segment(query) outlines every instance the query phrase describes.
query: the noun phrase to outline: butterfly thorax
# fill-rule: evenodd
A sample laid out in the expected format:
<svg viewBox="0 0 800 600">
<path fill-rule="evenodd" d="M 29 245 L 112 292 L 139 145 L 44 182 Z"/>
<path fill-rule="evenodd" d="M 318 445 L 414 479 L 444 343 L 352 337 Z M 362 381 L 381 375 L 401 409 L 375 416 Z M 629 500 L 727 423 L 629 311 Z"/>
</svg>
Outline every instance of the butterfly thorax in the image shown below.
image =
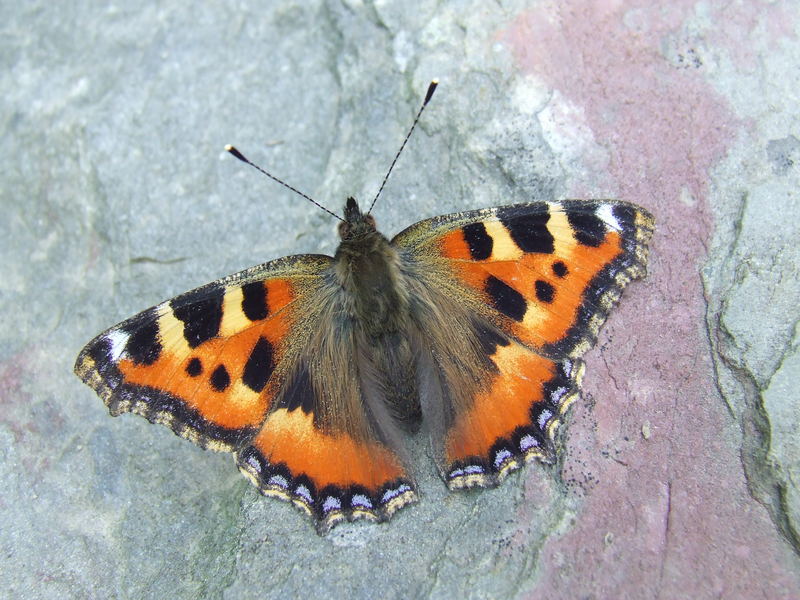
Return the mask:
<svg viewBox="0 0 800 600">
<path fill-rule="evenodd" d="M 369 337 L 374 338 L 400 331 L 407 322 L 408 298 L 401 283 L 399 255 L 386 238 L 377 231 L 374 218 L 369 214 L 362 214 L 355 200 L 349 197 L 344 211 L 345 217 L 339 228 L 341 242 L 335 254 L 336 274 L 343 291 L 347 310 L 354 321 Z"/>
</svg>

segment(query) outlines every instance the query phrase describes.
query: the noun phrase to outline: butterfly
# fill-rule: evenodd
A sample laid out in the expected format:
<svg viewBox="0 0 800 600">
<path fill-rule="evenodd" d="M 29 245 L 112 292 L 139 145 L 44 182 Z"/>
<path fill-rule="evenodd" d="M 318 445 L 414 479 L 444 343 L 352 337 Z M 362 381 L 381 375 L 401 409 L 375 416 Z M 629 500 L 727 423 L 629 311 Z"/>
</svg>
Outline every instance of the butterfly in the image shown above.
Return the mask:
<svg viewBox="0 0 800 600">
<path fill-rule="evenodd" d="M 239 469 L 264 494 L 291 502 L 313 518 L 320 534 L 342 521 L 363 518 L 381 522 L 419 498 L 412 467 L 403 446 L 404 436 L 426 429 L 441 476 L 450 489 L 497 486 L 510 472 L 533 459 L 552 463 L 560 449 L 556 432 L 570 404 L 576 399 L 584 367 L 580 358 L 594 343 L 599 330 L 628 281 L 644 276 L 653 217 L 637 205 L 615 200 L 568 200 L 510 205 L 439 216 L 416 223 L 389 240 L 377 230 L 374 216 L 348 197 L 339 226 L 340 243 L 334 255 L 297 255 L 274 260 L 213 282 L 152 307 L 96 336 L 79 354 L 74 372 L 102 398 L 113 416 L 130 411 L 169 428 L 203 448 L 233 453 Z M 414 124 L 433 93 L 433 82 Z M 228 151 L 249 163 L 234 147 Z"/>
</svg>

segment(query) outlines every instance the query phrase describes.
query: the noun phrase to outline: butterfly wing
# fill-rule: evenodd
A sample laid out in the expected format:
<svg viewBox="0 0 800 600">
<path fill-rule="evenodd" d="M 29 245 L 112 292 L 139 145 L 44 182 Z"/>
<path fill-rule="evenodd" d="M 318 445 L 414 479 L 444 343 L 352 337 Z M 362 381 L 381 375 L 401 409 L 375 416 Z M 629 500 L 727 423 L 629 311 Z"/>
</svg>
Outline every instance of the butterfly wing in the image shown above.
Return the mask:
<svg viewBox="0 0 800 600">
<path fill-rule="evenodd" d="M 153 307 L 100 334 L 83 349 L 76 362 L 75 373 L 99 394 L 114 416 L 129 411 L 170 427 L 177 434 L 209 449 L 234 452 L 240 469 L 263 493 L 292 501 L 315 519 L 320 531 L 343 519 L 362 517 L 380 520 L 415 498 L 414 486 L 385 426 L 381 404 L 370 399 L 355 372 L 348 347 L 348 325 L 335 322 L 338 297 L 330 281 L 331 257 L 306 255 L 279 259 L 207 285 Z"/>
<path fill-rule="evenodd" d="M 554 436 L 562 415 L 576 396 L 583 368 L 580 356 L 595 342 L 597 333 L 628 281 L 645 275 L 647 245 L 653 230 L 653 218 L 639 206 L 617 201 L 574 201 L 532 203 L 452 214 L 423 221 L 398 234 L 393 242 L 401 251 L 410 277 L 439 297 L 432 300 L 450 312 L 461 306 L 468 308 L 455 314 L 466 342 L 452 343 L 438 335 L 427 336 L 430 353 L 421 359 L 420 386 L 425 416 L 441 439 L 436 443 L 443 474 L 450 488 L 496 485 L 509 472 L 530 459 L 552 460 L 555 453 Z M 425 331 L 438 328 L 437 322 L 418 308 L 417 317 Z M 471 377 L 483 381 L 463 383 Z M 452 356 L 454 347 L 462 357 Z"/>
</svg>

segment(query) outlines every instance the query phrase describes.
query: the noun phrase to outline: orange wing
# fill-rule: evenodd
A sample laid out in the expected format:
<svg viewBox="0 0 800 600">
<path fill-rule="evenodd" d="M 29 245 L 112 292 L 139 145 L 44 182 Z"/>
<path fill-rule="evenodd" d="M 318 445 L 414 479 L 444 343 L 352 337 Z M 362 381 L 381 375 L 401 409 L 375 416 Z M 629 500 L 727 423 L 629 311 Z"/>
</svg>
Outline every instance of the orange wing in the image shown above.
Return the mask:
<svg viewBox="0 0 800 600">
<path fill-rule="evenodd" d="M 114 416 L 130 411 L 172 428 L 175 433 L 211 450 L 235 452 L 240 469 L 266 494 L 292 501 L 314 517 L 321 531 L 342 519 L 364 517 L 381 521 L 400 507 L 416 498 L 413 483 L 396 451 L 389 447 L 388 434 L 370 423 L 369 402 L 363 407 L 345 398 L 360 398 L 362 393 L 356 373 L 324 374 L 337 366 L 304 362 L 315 335 L 327 332 L 326 311 L 332 310 L 325 276 L 332 264 L 331 257 L 306 255 L 277 260 L 201 287 L 152 308 L 100 334 L 81 351 L 74 372 L 100 395 Z M 323 403 L 331 411 L 348 414 L 354 431 L 344 431 L 335 421 L 320 415 Z M 346 381 L 339 389 L 323 398 L 320 390 L 326 377 Z M 331 327 L 329 344 L 342 344 L 339 355 L 346 353 L 347 340 L 338 340 Z"/>
<path fill-rule="evenodd" d="M 481 385 L 464 387 L 455 369 L 439 368 L 437 375 L 422 388 L 429 397 L 422 399 L 427 419 L 442 426 L 439 448 L 444 475 L 451 488 L 496 485 L 507 473 L 529 459 L 551 460 L 556 450 L 553 441 L 559 420 L 575 397 L 583 369 L 579 357 L 595 342 L 598 331 L 629 280 L 645 275 L 647 247 L 653 228 L 653 218 L 640 207 L 617 201 L 542 202 L 459 213 L 423 221 L 402 232 L 392 242 L 405 252 L 406 262 L 426 265 L 427 286 L 435 286 L 454 303 L 467 304 L 472 312 L 471 335 L 488 361 Z M 447 348 L 431 348 L 440 365 L 447 360 Z M 471 389 L 469 398 L 454 397 L 454 390 Z"/>
</svg>

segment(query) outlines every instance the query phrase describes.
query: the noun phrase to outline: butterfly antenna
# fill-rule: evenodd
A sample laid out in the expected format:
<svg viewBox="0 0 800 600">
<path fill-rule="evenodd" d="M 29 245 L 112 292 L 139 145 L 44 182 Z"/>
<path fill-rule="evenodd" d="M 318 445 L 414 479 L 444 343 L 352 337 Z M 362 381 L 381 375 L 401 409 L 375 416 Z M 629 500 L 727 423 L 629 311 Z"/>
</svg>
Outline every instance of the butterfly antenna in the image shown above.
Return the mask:
<svg viewBox="0 0 800 600">
<path fill-rule="evenodd" d="M 419 120 L 423 111 L 433 95 L 438 84 L 438 80 L 433 80 L 429 85 L 425 98 L 414 120 L 412 125 L 405 138 L 400 148 L 396 154 L 384 178 L 382 183 L 367 212 L 367 214 L 371 213 L 372 209 L 381 193 L 397 161 Z"/>
<path fill-rule="evenodd" d="M 241 161 L 247 164 L 278 183 L 301 196 L 309 201 L 327 213 L 339 220 L 344 221 L 341 217 L 331 211 L 307 195 L 297 189 L 271 174 L 256 164 L 252 162 L 241 153 L 238 149 L 231 145 L 226 145 L 225 150 Z"/>
</svg>

